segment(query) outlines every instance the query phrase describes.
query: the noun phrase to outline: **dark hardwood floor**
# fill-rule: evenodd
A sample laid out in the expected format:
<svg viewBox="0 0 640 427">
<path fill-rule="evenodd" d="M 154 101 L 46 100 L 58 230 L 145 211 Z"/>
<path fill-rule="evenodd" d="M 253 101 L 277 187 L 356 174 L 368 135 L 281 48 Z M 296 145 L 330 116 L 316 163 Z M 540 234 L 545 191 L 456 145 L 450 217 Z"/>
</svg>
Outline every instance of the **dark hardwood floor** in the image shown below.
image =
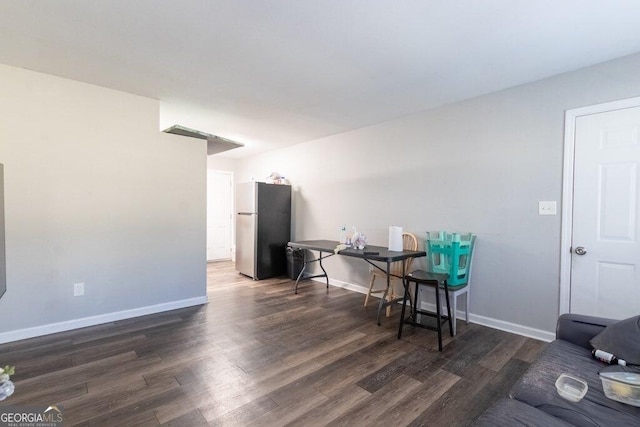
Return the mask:
<svg viewBox="0 0 640 427">
<path fill-rule="evenodd" d="M 362 308 L 364 295 L 333 287 L 328 290 L 317 282 L 303 282 L 298 295 L 292 293 L 292 281 L 282 278 L 255 282 L 237 274 L 231 262 L 209 263 L 208 268 L 209 304 L 1 345 L 0 363 L 16 365 L 15 394 L 0 405 L 63 405 L 65 425 L 100 425 L 113 426 L 164 425 L 189 426 L 209 425 L 312 426 L 329 424 L 341 426 L 400 425 L 466 426 L 495 401 L 504 396 L 546 343 L 481 326 L 458 321 L 458 335 L 453 339 L 445 334 L 443 353 L 437 351 L 437 332 L 405 327 L 402 340 L 396 339 L 399 308 L 378 327 L 375 322 L 375 307 Z"/>
</svg>

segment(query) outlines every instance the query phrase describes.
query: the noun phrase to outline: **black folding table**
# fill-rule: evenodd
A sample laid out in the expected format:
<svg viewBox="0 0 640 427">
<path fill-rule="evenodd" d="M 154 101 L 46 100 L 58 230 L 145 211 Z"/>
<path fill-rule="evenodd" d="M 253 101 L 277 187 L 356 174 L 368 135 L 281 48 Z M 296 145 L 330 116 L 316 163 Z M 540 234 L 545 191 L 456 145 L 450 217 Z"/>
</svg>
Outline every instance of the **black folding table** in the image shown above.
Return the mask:
<svg viewBox="0 0 640 427">
<path fill-rule="evenodd" d="M 322 240 L 310 240 L 306 241 L 301 241 L 289 242 L 288 245 L 295 249 L 304 249 L 319 252 L 318 258 L 308 259 L 306 255 L 303 255 L 303 267 L 296 280 L 294 291 L 297 295 L 298 283 L 303 280 L 321 277 L 326 277 L 326 286 L 329 287 L 329 278 L 322 262 L 325 259 L 335 255 L 339 255 L 362 259 L 383 272 L 387 277 L 387 287 L 380 301 L 377 316 L 377 321 L 379 325 L 382 311 L 388 306 L 401 300 L 401 298 L 386 301 L 387 294 L 390 286 L 391 279 L 390 268 L 392 262 L 401 261 L 411 258 L 417 258 L 426 256 L 426 252 L 406 250 L 400 251 L 391 251 L 384 247 L 368 245 L 362 250 L 351 248 L 341 250 L 336 253 L 335 251 L 340 243 L 338 241 Z M 309 276 L 303 276 L 308 265 L 313 263 L 317 261 L 323 273 Z M 382 262 L 386 263 L 386 270 L 381 267 L 373 262 Z M 402 278 L 404 287 L 404 277 L 407 273 L 404 269 L 405 263 L 403 262 Z"/>
</svg>

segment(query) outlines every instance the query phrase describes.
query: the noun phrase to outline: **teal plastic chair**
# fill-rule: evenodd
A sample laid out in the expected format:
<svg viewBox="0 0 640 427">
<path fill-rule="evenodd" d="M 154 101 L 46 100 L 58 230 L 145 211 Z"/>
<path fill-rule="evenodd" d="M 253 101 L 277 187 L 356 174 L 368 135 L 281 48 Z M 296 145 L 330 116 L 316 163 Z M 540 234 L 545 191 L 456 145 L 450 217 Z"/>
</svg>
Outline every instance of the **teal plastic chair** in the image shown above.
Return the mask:
<svg viewBox="0 0 640 427">
<path fill-rule="evenodd" d="M 451 306 L 453 334 L 456 335 L 457 298 L 461 295 L 466 295 L 465 308 L 465 322 L 469 324 L 469 298 L 470 280 L 473 252 L 476 236 L 471 233 L 463 234 L 440 231 L 435 233 L 427 232 L 426 246 L 429 267 L 429 271 L 449 275 L 448 284 Z M 442 300 L 437 303 L 442 304 Z"/>
</svg>

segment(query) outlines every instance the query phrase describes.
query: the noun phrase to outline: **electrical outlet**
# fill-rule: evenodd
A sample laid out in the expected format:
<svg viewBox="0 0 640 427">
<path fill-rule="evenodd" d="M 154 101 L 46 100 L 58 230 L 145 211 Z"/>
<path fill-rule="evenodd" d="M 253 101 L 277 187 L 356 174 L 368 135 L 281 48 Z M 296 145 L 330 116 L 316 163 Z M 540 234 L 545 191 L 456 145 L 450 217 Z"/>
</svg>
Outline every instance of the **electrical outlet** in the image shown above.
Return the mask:
<svg viewBox="0 0 640 427">
<path fill-rule="evenodd" d="M 539 215 L 556 215 L 557 213 L 557 206 L 556 201 L 539 201 Z"/>
<path fill-rule="evenodd" d="M 75 283 L 74 286 L 74 296 L 83 296 L 84 294 L 85 289 L 84 288 L 85 284 L 83 283 Z"/>
</svg>

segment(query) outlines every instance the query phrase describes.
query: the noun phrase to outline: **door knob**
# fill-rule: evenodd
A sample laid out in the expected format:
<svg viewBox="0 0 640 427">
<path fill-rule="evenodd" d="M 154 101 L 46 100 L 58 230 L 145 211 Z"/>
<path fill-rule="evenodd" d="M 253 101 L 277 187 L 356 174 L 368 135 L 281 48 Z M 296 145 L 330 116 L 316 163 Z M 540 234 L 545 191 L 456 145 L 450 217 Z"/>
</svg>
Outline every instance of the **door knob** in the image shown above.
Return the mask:
<svg viewBox="0 0 640 427">
<path fill-rule="evenodd" d="M 584 247 L 580 246 L 579 246 L 575 248 L 574 252 L 578 255 L 585 255 L 587 252 Z"/>
</svg>

